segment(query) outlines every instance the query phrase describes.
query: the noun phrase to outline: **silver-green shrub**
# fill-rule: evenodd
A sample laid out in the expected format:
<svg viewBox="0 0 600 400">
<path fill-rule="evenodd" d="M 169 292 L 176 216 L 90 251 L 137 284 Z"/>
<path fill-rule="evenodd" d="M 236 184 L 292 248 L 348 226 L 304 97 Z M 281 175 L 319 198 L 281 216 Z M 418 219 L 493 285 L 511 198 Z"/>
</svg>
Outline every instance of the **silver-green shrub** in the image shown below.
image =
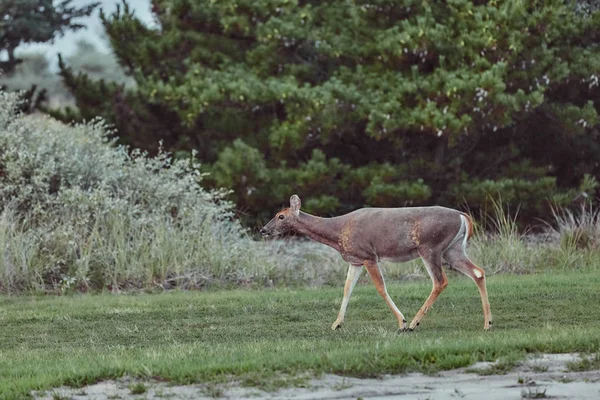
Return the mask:
<svg viewBox="0 0 600 400">
<path fill-rule="evenodd" d="M 25 116 L 16 114 L 17 95 L 0 92 L 0 287 L 1 291 L 88 289 L 117 289 L 129 287 L 202 287 L 215 282 L 236 284 L 271 279 L 272 269 L 262 250 L 246 236 L 244 230 L 232 217 L 231 204 L 224 200 L 224 192 L 208 192 L 199 185 L 202 177 L 191 160 L 174 161 L 164 151 L 153 158 L 139 151 L 116 145 L 110 137 L 111 132 L 101 120 L 71 127 L 42 116 Z"/>
</svg>

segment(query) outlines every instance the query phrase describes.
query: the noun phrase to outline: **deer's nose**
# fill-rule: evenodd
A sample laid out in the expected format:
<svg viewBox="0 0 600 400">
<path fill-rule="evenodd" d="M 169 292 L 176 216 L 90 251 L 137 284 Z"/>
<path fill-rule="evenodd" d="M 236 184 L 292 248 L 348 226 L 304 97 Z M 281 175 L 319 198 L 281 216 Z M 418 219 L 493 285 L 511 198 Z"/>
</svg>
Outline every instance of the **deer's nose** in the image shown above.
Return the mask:
<svg viewBox="0 0 600 400">
<path fill-rule="evenodd" d="M 260 230 L 260 234 L 264 236 L 266 234 L 266 230 L 263 228 Z"/>
</svg>

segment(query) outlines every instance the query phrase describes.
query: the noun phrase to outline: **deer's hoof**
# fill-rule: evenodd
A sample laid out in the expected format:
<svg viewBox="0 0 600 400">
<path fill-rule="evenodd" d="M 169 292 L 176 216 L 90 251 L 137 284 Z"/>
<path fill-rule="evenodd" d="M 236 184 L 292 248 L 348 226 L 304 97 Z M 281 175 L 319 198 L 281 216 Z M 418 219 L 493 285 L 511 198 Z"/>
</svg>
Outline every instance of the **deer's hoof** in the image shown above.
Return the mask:
<svg viewBox="0 0 600 400">
<path fill-rule="evenodd" d="M 342 325 L 342 323 L 334 322 L 331 327 L 331 329 L 335 331 L 336 330 L 340 329 Z"/>
<path fill-rule="evenodd" d="M 491 330 L 492 326 L 492 321 L 491 321 L 486 325 L 484 325 L 484 330 L 487 331 Z"/>
</svg>

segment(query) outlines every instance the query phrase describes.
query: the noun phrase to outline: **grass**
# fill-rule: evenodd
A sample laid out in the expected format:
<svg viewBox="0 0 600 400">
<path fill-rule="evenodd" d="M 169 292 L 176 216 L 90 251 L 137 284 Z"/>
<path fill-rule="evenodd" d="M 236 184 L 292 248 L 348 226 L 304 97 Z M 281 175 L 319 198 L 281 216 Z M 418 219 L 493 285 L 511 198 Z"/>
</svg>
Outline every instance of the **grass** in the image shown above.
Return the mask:
<svg viewBox="0 0 600 400">
<path fill-rule="evenodd" d="M 548 366 L 546 365 L 532 365 L 531 368 L 532 371 L 537 373 L 541 373 L 549 371 L 548 370 Z"/>
<path fill-rule="evenodd" d="M 52 393 L 52 399 L 55 400 L 71 400 L 71 397 L 62 395 L 58 393 Z"/>
<path fill-rule="evenodd" d="M 511 353 L 502 357 L 495 363 L 486 368 L 480 369 L 468 369 L 467 372 L 472 372 L 477 373 L 481 375 L 494 375 L 505 374 L 509 372 L 519 365 L 522 358 L 522 355 L 518 353 Z"/>
<path fill-rule="evenodd" d="M 146 393 L 148 389 L 147 388 L 143 383 L 139 382 L 136 383 L 131 385 L 130 388 L 131 394 L 138 395 Z"/>
<path fill-rule="evenodd" d="M 579 360 L 567 363 L 567 370 L 571 372 L 579 372 L 583 371 L 600 369 L 600 352 L 590 356 L 585 355 L 581 355 Z"/>
<path fill-rule="evenodd" d="M 144 379 L 158 378 L 181 384 L 199 382 L 207 384 L 229 381 L 233 378 L 247 386 L 278 387 L 286 374 L 288 384 L 305 384 L 295 378 L 306 374 L 335 373 L 350 376 L 369 377 L 412 371 L 432 372 L 466 366 L 478 361 L 492 361 L 533 352 L 597 352 L 600 345 L 600 308 L 588 306 L 600 302 L 600 275 L 593 273 L 574 273 L 559 275 L 498 275 L 490 277 L 488 286 L 494 319 L 494 331 L 484 332 L 479 296 L 473 282 L 461 277 L 451 276 L 449 286 L 415 332 L 396 335 L 396 323 L 392 314 L 371 285 L 358 285 L 352 298 L 343 328 L 334 332 L 329 327 L 336 316 L 343 288 L 288 290 L 205 292 L 170 292 L 158 295 L 78 295 L 58 297 L 24 296 L 0 297 L 0 396 L 5 399 L 23 398 L 33 390 L 47 390 L 64 385 L 78 387 L 105 379 L 129 376 Z M 430 281 L 389 284 L 390 293 L 407 316 L 414 315 L 430 291 Z"/>
</svg>

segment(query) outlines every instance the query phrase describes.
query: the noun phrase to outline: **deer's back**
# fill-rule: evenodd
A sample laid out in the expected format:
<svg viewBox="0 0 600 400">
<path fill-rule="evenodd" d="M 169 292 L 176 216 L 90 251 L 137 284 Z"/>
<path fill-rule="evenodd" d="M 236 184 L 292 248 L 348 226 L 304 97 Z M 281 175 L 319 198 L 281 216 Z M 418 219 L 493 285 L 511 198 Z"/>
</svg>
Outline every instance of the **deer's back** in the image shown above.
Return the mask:
<svg viewBox="0 0 600 400">
<path fill-rule="evenodd" d="M 419 256 L 419 251 L 428 250 L 445 249 L 456 235 L 461 227 L 460 212 L 449 208 L 435 206 L 431 207 L 381 208 L 363 208 L 340 217 L 344 219 L 340 244 L 342 256 L 352 262 L 361 262 L 368 259 L 388 259 L 394 261 L 406 261 Z"/>
</svg>

